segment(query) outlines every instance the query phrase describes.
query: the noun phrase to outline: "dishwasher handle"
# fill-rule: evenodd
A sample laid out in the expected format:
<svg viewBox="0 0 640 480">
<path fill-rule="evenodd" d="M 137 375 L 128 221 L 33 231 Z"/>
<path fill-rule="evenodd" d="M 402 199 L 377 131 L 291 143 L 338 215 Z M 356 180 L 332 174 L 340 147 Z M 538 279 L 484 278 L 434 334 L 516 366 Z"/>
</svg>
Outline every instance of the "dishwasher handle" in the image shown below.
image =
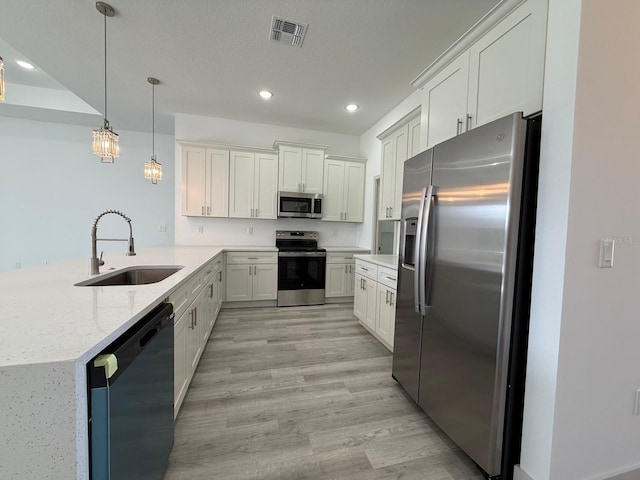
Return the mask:
<svg viewBox="0 0 640 480">
<path fill-rule="evenodd" d="M 91 360 L 89 367 L 90 374 L 89 378 L 90 388 L 98 388 L 113 384 L 127 368 L 142 352 L 163 329 L 172 324 L 174 319 L 173 306 L 169 303 L 162 303 L 139 321 L 115 341 L 103 350 L 98 356 Z M 105 366 L 101 364 L 95 365 L 94 360 L 103 355 L 114 355 L 117 360 L 117 369 L 108 379 Z"/>
</svg>

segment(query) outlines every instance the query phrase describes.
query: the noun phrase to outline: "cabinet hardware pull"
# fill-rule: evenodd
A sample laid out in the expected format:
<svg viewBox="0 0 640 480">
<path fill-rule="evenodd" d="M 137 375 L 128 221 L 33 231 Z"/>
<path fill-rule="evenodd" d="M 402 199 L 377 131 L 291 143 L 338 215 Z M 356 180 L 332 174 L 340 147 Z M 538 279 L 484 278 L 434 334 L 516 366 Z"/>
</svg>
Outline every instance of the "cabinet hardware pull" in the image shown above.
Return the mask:
<svg viewBox="0 0 640 480">
<path fill-rule="evenodd" d="M 254 276 L 257 275 L 257 266 L 254 266 Z"/>
<path fill-rule="evenodd" d="M 256 208 L 255 211 L 255 216 L 257 219 L 258 215 L 258 208 Z"/>
<path fill-rule="evenodd" d="M 466 119 L 466 131 L 469 131 L 471 128 L 471 124 L 472 116 L 471 114 L 467 114 Z"/>
<path fill-rule="evenodd" d="M 219 277 L 219 281 L 222 282 L 222 271 L 219 271 L 218 273 Z"/>
<path fill-rule="evenodd" d="M 369 271 L 367 267 L 362 266 L 361 269 L 368 272 Z"/>
<path fill-rule="evenodd" d="M 345 265 L 345 273 L 348 273 L 348 267 L 349 266 Z"/>
<path fill-rule="evenodd" d="M 207 215 L 210 215 L 210 209 L 211 209 L 208 205 L 207 207 Z"/>
<path fill-rule="evenodd" d="M 302 191 L 301 190 L 301 184 L 299 183 L 298 182 L 297 187 L 298 192 Z"/>
<path fill-rule="evenodd" d="M 305 189 L 305 183 L 302 183 L 302 190 L 304 193 Z"/>
<path fill-rule="evenodd" d="M 212 300 L 213 296 L 213 282 L 210 286 L 210 297 Z"/>
<path fill-rule="evenodd" d="M 250 264 L 249 269 L 249 274 L 251 277 L 252 273 L 252 267 Z"/>
<path fill-rule="evenodd" d="M 189 328 L 192 329 L 194 328 L 194 310 L 192 309 L 189 313 L 189 314 L 191 318 L 191 322 L 190 323 Z"/>
<path fill-rule="evenodd" d="M 462 119 L 458 118 L 457 118 L 457 124 L 456 131 L 456 135 L 460 135 L 462 132 L 462 126 L 463 122 Z"/>
<path fill-rule="evenodd" d="M 205 215 L 205 207 L 203 206 L 201 207 L 202 213 L 202 215 Z"/>
<path fill-rule="evenodd" d="M 390 306 L 393 306 L 394 305 L 393 301 L 394 297 L 394 293 L 392 292 L 390 292 Z"/>
<path fill-rule="evenodd" d="M 254 214 L 253 215 L 254 210 L 252 207 L 251 210 L 250 216 L 253 218 Z"/>
<path fill-rule="evenodd" d="M 250 260 L 258 260 L 258 257 L 246 257 Z"/>
<path fill-rule="evenodd" d="M 386 296 L 385 303 L 388 304 L 389 304 L 389 292 L 390 291 L 386 290 Z"/>
</svg>

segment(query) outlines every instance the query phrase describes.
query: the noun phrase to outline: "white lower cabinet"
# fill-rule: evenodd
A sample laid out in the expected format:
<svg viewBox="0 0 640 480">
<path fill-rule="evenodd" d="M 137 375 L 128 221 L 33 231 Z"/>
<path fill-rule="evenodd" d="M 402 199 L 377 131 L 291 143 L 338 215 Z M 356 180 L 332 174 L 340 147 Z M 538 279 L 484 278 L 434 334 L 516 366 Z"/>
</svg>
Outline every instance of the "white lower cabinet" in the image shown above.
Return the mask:
<svg viewBox="0 0 640 480">
<path fill-rule="evenodd" d="M 277 300 L 277 289 L 278 269 L 276 252 L 227 252 L 226 278 L 226 302 L 269 300 Z"/>
<path fill-rule="evenodd" d="M 329 298 L 336 297 L 350 297 L 354 295 L 355 261 L 353 257 L 353 252 L 344 251 L 346 252 L 331 252 L 327 254 L 326 263 L 325 286 L 325 297 Z"/>
<path fill-rule="evenodd" d="M 396 279 L 397 275 L 395 270 L 356 259 L 355 291 L 354 298 L 354 314 L 359 320 L 362 325 L 390 350 L 393 351 L 396 301 L 397 294 L 396 287 Z"/>
<path fill-rule="evenodd" d="M 189 385 L 210 335 L 222 302 L 221 293 L 223 289 L 222 280 L 223 276 L 222 271 L 222 254 L 214 259 L 192 278 L 188 280 L 177 290 L 170 295 L 167 301 L 173 304 L 176 317 L 174 324 L 174 417 L 177 416 Z"/>
</svg>

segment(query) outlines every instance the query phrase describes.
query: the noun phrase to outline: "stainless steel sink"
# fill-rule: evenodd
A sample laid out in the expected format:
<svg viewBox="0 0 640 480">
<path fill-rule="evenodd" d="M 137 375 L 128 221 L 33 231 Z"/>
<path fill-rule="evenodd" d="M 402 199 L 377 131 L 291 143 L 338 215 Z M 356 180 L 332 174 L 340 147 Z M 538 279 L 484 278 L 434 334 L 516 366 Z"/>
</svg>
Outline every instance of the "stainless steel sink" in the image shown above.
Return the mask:
<svg viewBox="0 0 640 480">
<path fill-rule="evenodd" d="M 75 286 L 105 286 L 140 285 L 156 283 L 165 279 L 185 267 L 182 266 L 134 266 L 129 267 L 75 284 Z"/>
</svg>

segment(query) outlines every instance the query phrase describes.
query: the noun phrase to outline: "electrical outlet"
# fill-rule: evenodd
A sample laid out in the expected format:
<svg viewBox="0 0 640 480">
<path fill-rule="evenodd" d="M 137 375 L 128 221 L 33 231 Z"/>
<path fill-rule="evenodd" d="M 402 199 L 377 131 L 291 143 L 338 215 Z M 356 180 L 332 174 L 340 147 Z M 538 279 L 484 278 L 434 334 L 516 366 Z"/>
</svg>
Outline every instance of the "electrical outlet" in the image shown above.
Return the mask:
<svg viewBox="0 0 640 480">
<path fill-rule="evenodd" d="M 46 265 L 48 263 L 47 259 L 44 259 L 40 262 L 44 265 Z"/>
<path fill-rule="evenodd" d="M 203 225 L 197 225 L 197 233 L 199 234 L 203 234 Z"/>
<path fill-rule="evenodd" d="M 166 233 L 167 231 L 167 226 L 165 225 L 160 225 L 159 224 L 158 231 L 162 233 Z"/>
<path fill-rule="evenodd" d="M 333 228 L 331 232 L 332 232 L 332 236 L 336 237 L 338 233 L 336 228 Z"/>
<path fill-rule="evenodd" d="M 254 234 L 254 230 L 253 227 L 248 227 L 246 231 L 246 234 L 250 236 L 252 236 Z"/>
<path fill-rule="evenodd" d="M 17 261 L 15 264 L 15 268 L 18 269 L 22 268 L 21 267 L 21 261 Z"/>
<path fill-rule="evenodd" d="M 637 389 L 635 393 L 635 404 L 634 415 L 640 415 L 640 389 Z"/>
</svg>

